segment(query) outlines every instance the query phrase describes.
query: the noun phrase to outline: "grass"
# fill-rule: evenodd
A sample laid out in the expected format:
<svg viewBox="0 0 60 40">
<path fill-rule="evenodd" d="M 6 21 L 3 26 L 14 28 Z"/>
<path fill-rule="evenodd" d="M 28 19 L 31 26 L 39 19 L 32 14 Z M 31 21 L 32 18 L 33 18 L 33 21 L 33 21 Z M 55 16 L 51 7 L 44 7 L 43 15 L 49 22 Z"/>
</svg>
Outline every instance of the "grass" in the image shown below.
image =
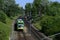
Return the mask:
<svg viewBox="0 0 60 40">
<path fill-rule="evenodd" d="M 32 24 L 39 30 L 41 30 L 40 22 L 37 22 Z"/>
<path fill-rule="evenodd" d="M 9 38 L 9 37 L 11 30 L 12 20 L 10 19 L 6 16 L 6 24 L 5 24 L 1 22 L 0 23 L 0 40 L 8 40 Z"/>
<path fill-rule="evenodd" d="M 0 40 L 8 40 L 8 37 L 10 29 L 9 30 L 10 27 L 5 24 L 1 22 L 0 23 Z"/>
<path fill-rule="evenodd" d="M 6 16 L 6 24 L 5 24 L 1 22 L 0 23 L 0 40 L 9 40 L 9 36 L 10 34 L 13 21 L 13 20 L 9 18 Z M 14 16 L 16 17 L 12 17 L 15 19 L 19 16 Z"/>
</svg>

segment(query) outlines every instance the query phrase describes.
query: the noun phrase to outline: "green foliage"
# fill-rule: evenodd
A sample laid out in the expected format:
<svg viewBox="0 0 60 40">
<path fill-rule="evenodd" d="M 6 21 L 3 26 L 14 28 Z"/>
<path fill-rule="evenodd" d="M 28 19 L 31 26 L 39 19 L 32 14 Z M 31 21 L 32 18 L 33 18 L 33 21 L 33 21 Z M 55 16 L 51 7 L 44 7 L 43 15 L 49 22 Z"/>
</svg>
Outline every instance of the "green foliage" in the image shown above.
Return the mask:
<svg viewBox="0 0 60 40">
<path fill-rule="evenodd" d="M 21 7 L 19 7 L 19 5 L 15 3 L 15 0 L 0 0 L 0 10 L 2 10 L 8 17 L 12 17 L 20 14 L 24 12 L 20 12 L 24 10 L 21 9 Z"/>
<path fill-rule="evenodd" d="M 33 23 L 33 25 L 39 30 L 43 29 L 42 28 L 40 25 L 40 22 L 36 23 L 38 22 Z"/>
<path fill-rule="evenodd" d="M 10 31 L 10 27 L 5 24 L 1 22 L 0 23 L 0 40 L 8 40 L 8 36 Z"/>
<path fill-rule="evenodd" d="M 4 12 L 2 11 L 0 11 L 0 21 L 4 23 L 6 23 L 6 16 Z"/>
<path fill-rule="evenodd" d="M 12 30 L 11 31 L 11 27 L 13 20 L 11 20 L 7 15 L 6 18 L 6 24 L 1 22 L 0 23 L 0 40 L 9 40 L 9 37 Z M 15 19 L 19 16 L 17 16 L 13 19 Z"/>
<path fill-rule="evenodd" d="M 32 19 L 34 20 L 32 21 L 36 27 L 36 28 L 40 30 L 40 28 L 43 28 L 41 30 L 43 33 L 45 33 L 46 35 L 52 35 L 52 34 L 59 33 L 60 32 L 60 3 L 57 2 L 49 2 L 49 0 L 34 0 L 34 2 L 30 5 L 29 4 L 26 4 L 26 9 L 25 8 L 26 16 L 30 15 L 30 12 L 31 12 Z M 40 22 L 40 25 L 39 22 Z M 57 36 L 60 37 L 60 36 Z M 58 38 L 56 37 L 56 38 Z M 32 7 L 31 6 L 32 6 Z M 31 7 L 31 8 L 30 7 Z M 30 10 L 31 10 L 31 11 Z M 30 12 L 29 12 L 30 11 Z M 59 38 L 58 39 L 59 39 Z"/>
<path fill-rule="evenodd" d="M 28 2 L 25 6 L 25 14 L 26 16 L 30 16 L 31 10 L 31 4 L 29 3 Z"/>
<path fill-rule="evenodd" d="M 60 10 L 58 9 L 60 9 L 59 4 L 60 6 L 60 3 L 56 2 L 54 2 L 52 3 L 47 6 L 46 7 L 45 13 L 44 14 L 51 16 L 59 15 L 60 14 Z"/>
<path fill-rule="evenodd" d="M 60 18 L 59 16 L 54 17 L 50 16 L 45 16 L 41 19 L 41 23 L 40 23 L 42 27 L 42 32 L 43 32 L 47 35 L 52 35 L 52 34 L 60 32 L 60 20 L 59 22 Z"/>
<path fill-rule="evenodd" d="M 9 36 L 11 31 L 11 27 L 12 21 L 13 20 L 9 19 L 19 15 L 20 17 L 20 14 L 23 14 L 23 10 L 25 10 L 21 7 L 19 7 L 19 5 L 15 3 L 15 0 L 0 0 L 0 40 L 9 40 Z"/>
</svg>

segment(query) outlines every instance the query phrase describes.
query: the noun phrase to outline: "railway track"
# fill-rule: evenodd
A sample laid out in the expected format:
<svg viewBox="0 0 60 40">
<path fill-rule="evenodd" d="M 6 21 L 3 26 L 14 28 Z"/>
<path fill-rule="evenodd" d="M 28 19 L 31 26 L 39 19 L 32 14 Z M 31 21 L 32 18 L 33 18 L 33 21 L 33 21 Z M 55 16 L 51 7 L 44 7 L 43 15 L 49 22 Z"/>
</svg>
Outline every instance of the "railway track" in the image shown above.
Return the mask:
<svg viewBox="0 0 60 40">
<path fill-rule="evenodd" d="M 17 33 L 17 37 L 18 35 L 17 40 L 27 40 L 24 32 L 22 31 L 18 32 Z"/>
<path fill-rule="evenodd" d="M 12 34 L 11 35 L 10 40 L 44 40 L 46 36 L 43 34 L 37 31 L 29 22 L 25 22 L 25 24 L 26 24 L 23 32 L 21 31 L 16 31 L 12 30 Z M 46 40 L 49 40 L 47 37 Z M 28 25 L 27 26 L 27 24 L 28 24 Z"/>
<path fill-rule="evenodd" d="M 30 26 L 29 28 L 30 23 L 29 25 L 28 23 L 28 27 L 26 23 L 25 26 L 23 33 L 22 31 L 14 31 L 14 26 L 13 28 L 15 21 L 12 26 L 12 30 L 11 34 L 9 38 L 9 40 L 36 40 L 36 38 L 33 38 L 35 37 L 31 35 Z M 32 32 L 32 34 L 33 34 L 33 33 Z"/>
<path fill-rule="evenodd" d="M 35 40 L 34 37 L 33 37 L 28 33 L 23 32 L 21 31 L 22 32 L 17 32 L 17 40 Z"/>
<path fill-rule="evenodd" d="M 37 30 L 32 24 L 27 21 L 26 20 L 26 24 L 29 24 L 27 25 L 30 30 L 32 35 L 34 36 L 36 40 L 53 40 L 42 33 Z"/>
</svg>

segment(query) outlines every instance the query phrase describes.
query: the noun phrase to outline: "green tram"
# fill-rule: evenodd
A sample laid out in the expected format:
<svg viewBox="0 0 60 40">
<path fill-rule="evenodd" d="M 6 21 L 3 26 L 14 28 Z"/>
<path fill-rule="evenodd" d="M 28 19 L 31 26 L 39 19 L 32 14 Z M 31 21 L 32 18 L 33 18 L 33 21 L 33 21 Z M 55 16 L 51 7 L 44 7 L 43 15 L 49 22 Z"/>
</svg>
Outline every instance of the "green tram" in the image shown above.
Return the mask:
<svg viewBox="0 0 60 40">
<path fill-rule="evenodd" d="M 24 21 L 21 19 L 17 19 L 17 30 L 24 30 Z"/>
</svg>

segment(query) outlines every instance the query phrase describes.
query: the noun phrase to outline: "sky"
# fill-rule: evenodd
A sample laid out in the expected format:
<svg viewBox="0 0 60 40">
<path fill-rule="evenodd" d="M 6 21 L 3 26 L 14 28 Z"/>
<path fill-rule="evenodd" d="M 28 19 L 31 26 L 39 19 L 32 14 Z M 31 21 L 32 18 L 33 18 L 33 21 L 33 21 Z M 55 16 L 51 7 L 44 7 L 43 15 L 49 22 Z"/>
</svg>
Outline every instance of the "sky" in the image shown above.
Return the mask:
<svg viewBox="0 0 60 40">
<path fill-rule="evenodd" d="M 33 3 L 34 0 L 15 0 L 17 4 L 18 4 L 22 7 L 25 8 L 26 3 Z"/>
<path fill-rule="evenodd" d="M 50 0 L 54 2 L 55 1 L 60 2 L 60 0 Z"/>
<path fill-rule="evenodd" d="M 26 3 L 33 3 L 34 0 L 15 0 L 17 4 L 18 4 L 22 7 L 25 8 Z M 54 2 L 55 1 L 56 1 L 60 2 L 60 0 L 50 0 Z"/>
</svg>

